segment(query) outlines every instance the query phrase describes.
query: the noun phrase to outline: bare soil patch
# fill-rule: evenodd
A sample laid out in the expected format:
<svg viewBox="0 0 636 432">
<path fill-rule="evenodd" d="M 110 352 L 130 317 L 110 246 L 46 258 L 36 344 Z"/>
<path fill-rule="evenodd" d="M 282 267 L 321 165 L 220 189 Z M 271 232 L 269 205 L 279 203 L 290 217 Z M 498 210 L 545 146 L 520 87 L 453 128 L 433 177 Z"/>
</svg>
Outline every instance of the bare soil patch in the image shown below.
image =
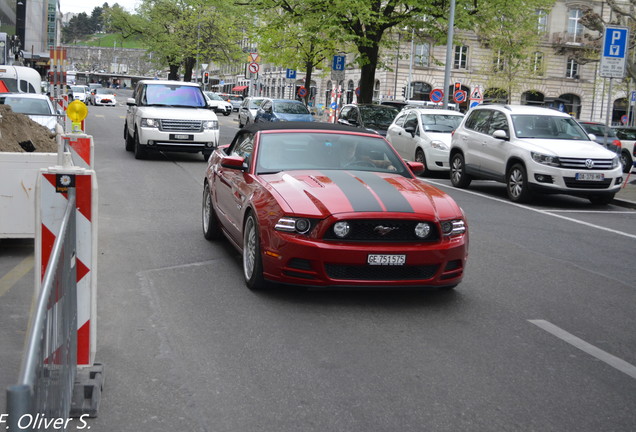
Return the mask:
<svg viewBox="0 0 636 432">
<path fill-rule="evenodd" d="M 27 152 L 32 151 L 36 152 L 57 153 L 57 148 L 56 137 L 45 127 L 37 123 L 24 114 L 16 113 L 7 105 L 0 104 L 0 152 Z"/>
</svg>

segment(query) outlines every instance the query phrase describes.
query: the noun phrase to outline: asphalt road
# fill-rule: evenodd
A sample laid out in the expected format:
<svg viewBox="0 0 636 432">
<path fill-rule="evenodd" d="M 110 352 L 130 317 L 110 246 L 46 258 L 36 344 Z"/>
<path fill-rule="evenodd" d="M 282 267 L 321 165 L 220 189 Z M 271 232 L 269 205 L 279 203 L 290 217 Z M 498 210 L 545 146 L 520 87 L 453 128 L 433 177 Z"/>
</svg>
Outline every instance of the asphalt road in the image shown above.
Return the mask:
<svg viewBox="0 0 636 432">
<path fill-rule="evenodd" d="M 243 284 L 239 255 L 226 241 L 208 242 L 203 238 L 200 225 L 202 183 L 205 164 L 200 154 L 162 154 L 141 162 L 125 151 L 122 133 L 125 107 L 90 107 L 86 130 L 94 136 L 99 193 L 98 330 L 97 360 L 105 365 L 105 385 L 98 417 L 89 421 L 91 432 L 132 431 L 294 431 L 559 431 L 633 431 L 636 427 L 636 293 L 633 261 L 636 242 L 636 211 L 615 206 L 597 207 L 580 198 L 547 196 L 528 206 L 515 205 L 506 200 L 504 185 L 476 181 L 468 191 L 453 189 L 445 177 L 426 179 L 452 195 L 467 213 L 471 238 L 469 261 L 464 281 L 454 292 L 318 292 L 288 288 L 253 294 Z M 10 270 L 24 260 L 26 246 L 12 244 L 0 251 L 0 271 Z M 0 298 L 3 324 L 9 301 L 32 283 L 32 271 Z M 228 142 L 237 127 L 236 114 L 220 118 L 222 142 Z M 15 343 L 5 332 L 0 340 Z"/>
</svg>

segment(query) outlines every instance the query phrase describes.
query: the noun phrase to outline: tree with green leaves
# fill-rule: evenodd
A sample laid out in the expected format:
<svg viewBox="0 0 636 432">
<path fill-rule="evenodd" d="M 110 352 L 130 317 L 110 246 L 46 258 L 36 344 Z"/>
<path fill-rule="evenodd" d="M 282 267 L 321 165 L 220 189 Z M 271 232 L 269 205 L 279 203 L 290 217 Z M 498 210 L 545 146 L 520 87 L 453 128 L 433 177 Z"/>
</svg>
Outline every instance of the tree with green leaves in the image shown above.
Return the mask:
<svg viewBox="0 0 636 432">
<path fill-rule="evenodd" d="M 521 2 L 516 0 L 491 0 L 480 3 L 475 15 L 475 31 L 481 43 L 489 48 L 493 54 L 492 63 L 483 65 L 483 74 L 488 77 L 488 86 L 506 90 L 499 97 L 505 97 L 510 104 L 510 96 L 521 84 L 533 78 L 542 72 L 543 65 L 537 53 L 538 47 L 545 33 L 545 29 L 540 26 L 541 18 L 545 17 L 554 4 L 556 0 L 525 0 Z"/>
<path fill-rule="evenodd" d="M 328 2 L 321 0 L 306 0 L 302 2 L 302 16 L 291 9 L 289 0 L 256 0 L 246 3 L 251 8 L 255 8 L 260 15 L 273 7 L 285 12 L 291 20 L 298 19 L 303 25 L 321 22 L 322 26 L 320 32 L 316 34 L 323 42 L 329 40 L 336 45 L 335 55 L 338 51 L 347 51 L 351 46 L 356 52 L 355 57 L 349 62 L 357 65 L 361 69 L 360 92 L 359 101 L 365 103 L 372 102 L 376 68 L 384 66 L 380 54 L 381 48 L 389 48 L 396 44 L 396 39 L 386 36 L 389 30 L 417 29 L 418 32 L 427 33 L 432 39 L 438 39 L 445 33 L 449 12 L 450 3 L 446 0 L 332 0 Z M 472 12 L 476 0 L 458 0 L 456 26 L 464 26 L 469 22 L 468 18 Z"/>
</svg>

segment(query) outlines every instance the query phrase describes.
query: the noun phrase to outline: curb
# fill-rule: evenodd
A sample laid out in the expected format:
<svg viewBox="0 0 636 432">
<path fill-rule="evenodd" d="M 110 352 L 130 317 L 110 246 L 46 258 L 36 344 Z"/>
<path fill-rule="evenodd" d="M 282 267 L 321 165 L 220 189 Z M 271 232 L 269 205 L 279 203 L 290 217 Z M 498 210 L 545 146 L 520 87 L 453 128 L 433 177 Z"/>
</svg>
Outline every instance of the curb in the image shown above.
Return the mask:
<svg viewBox="0 0 636 432">
<path fill-rule="evenodd" d="M 618 198 L 614 198 L 611 203 L 619 206 L 628 208 L 632 209 L 636 209 L 636 202 L 628 200 Z"/>
</svg>

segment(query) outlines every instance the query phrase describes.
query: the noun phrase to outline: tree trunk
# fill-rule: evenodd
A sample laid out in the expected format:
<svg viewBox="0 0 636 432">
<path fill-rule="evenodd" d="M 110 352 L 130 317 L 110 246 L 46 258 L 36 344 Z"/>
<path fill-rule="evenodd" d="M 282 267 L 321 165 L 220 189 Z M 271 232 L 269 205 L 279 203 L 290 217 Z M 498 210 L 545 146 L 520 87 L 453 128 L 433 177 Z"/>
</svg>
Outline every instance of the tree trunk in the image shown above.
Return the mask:
<svg viewBox="0 0 636 432">
<path fill-rule="evenodd" d="M 168 79 L 171 80 L 179 80 L 179 72 L 178 74 L 179 69 L 179 65 L 174 65 L 170 64 L 169 67 L 169 72 Z"/>
<path fill-rule="evenodd" d="M 358 103 L 372 103 L 375 83 L 375 75 L 377 62 L 378 60 L 379 46 L 376 42 L 373 46 L 366 47 L 358 46 L 358 50 L 363 58 L 367 60 L 361 68 L 360 91 L 360 95 L 358 98 Z"/>
<path fill-rule="evenodd" d="M 311 79 L 313 71 L 313 62 L 311 61 L 307 61 L 305 66 L 306 68 L 305 80 L 304 87 L 306 88 L 307 92 L 307 93 L 303 99 L 304 104 L 307 106 L 311 93 Z"/>
<path fill-rule="evenodd" d="M 196 59 L 193 57 L 186 57 L 185 59 L 184 72 L 184 81 L 187 82 L 191 82 L 192 80 L 192 74 L 193 70 L 196 66 Z"/>
</svg>

